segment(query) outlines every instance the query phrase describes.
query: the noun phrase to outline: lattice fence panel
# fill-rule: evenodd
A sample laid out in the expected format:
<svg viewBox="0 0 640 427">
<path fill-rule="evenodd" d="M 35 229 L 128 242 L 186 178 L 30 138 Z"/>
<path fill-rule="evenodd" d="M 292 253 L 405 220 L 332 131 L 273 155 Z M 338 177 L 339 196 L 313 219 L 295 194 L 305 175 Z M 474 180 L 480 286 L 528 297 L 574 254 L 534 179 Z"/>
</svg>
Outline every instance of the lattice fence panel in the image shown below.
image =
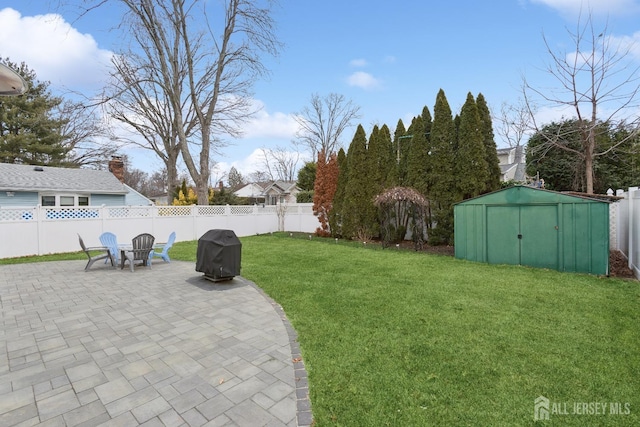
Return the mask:
<svg viewBox="0 0 640 427">
<path fill-rule="evenodd" d="M 93 208 L 49 208 L 45 210 L 46 214 L 45 215 L 46 219 L 50 220 L 73 219 L 78 219 L 99 218 L 100 216 L 99 209 Z"/>
<path fill-rule="evenodd" d="M 15 209 L 10 208 L 6 209 L 0 209 L 0 222 L 5 221 L 26 221 L 33 220 L 35 217 L 33 210 L 29 209 L 30 210 L 24 209 Z"/>
<path fill-rule="evenodd" d="M 224 215 L 225 213 L 225 206 L 219 205 L 210 205 L 208 206 L 198 206 L 198 214 L 204 216 L 220 215 Z"/>
<path fill-rule="evenodd" d="M 116 207 L 108 209 L 109 217 L 114 218 L 123 218 L 146 217 L 151 217 L 151 207 L 143 206 L 138 207 L 134 206 L 126 206 L 124 207 Z"/>
<path fill-rule="evenodd" d="M 158 216 L 187 216 L 191 215 L 191 206 L 163 206 L 158 208 Z"/>
<path fill-rule="evenodd" d="M 271 206 L 265 206 L 264 208 L 260 208 L 256 210 L 258 213 L 259 214 L 267 214 L 272 215 L 277 213 L 277 206 L 269 205 Z"/>
<path fill-rule="evenodd" d="M 253 206 L 230 206 L 230 211 L 232 215 L 248 215 L 253 214 Z"/>
</svg>

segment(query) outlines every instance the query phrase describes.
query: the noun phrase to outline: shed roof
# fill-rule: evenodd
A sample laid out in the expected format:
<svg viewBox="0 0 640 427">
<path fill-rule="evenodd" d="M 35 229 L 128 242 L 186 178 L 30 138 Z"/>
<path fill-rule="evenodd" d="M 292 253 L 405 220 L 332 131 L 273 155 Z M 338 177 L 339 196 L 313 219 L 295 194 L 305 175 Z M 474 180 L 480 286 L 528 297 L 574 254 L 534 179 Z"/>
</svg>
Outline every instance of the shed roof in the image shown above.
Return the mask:
<svg viewBox="0 0 640 427">
<path fill-rule="evenodd" d="M 609 203 L 609 200 L 601 200 L 583 196 L 571 195 L 554 191 L 519 185 L 499 190 L 470 199 L 459 202 L 458 205 L 469 204 L 495 204 L 499 205 L 508 204 L 545 204 L 568 203 Z"/>
<path fill-rule="evenodd" d="M 97 194 L 128 194 L 127 188 L 110 171 L 73 168 L 66 168 L 0 163 L 0 190 L 5 191 L 60 191 L 79 192 Z"/>
</svg>

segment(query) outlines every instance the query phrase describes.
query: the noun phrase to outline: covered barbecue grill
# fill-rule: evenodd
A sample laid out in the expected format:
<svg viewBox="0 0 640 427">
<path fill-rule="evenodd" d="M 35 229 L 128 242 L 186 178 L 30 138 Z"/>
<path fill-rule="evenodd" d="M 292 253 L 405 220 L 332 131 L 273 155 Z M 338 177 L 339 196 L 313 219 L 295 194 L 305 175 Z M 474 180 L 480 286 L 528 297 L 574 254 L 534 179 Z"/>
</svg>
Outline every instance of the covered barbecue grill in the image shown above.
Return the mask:
<svg viewBox="0 0 640 427">
<path fill-rule="evenodd" d="M 241 262 L 241 243 L 233 230 L 216 229 L 212 229 L 203 234 L 198 241 L 196 267 L 196 271 L 204 273 L 207 279 L 215 281 L 231 280 L 235 276 L 240 274 Z"/>
</svg>

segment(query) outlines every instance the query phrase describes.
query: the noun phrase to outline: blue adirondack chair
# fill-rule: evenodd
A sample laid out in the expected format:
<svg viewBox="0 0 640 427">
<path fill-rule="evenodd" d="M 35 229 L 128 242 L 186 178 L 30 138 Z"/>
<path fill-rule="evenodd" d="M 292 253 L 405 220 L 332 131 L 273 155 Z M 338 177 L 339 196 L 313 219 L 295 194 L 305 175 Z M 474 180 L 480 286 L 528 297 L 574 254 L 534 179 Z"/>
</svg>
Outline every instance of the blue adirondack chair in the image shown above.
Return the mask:
<svg viewBox="0 0 640 427">
<path fill-rule="evenodd" d="M 108 250 L 117 266 L 120 260 L 120 252 L 119 247 L 117 241 L 116 235 L 110 232 L 104 232 L 98 237 L 103 246 L 109 249 Z M 105 264 L 106 262 L 109 260 L 105 260 Z"/>
<path fill-rule="evenodd" d="M 171 248 L 175 241 L 176 236 L 176 232 L 172 232 L 169 236 L 169 237 L 166 244 L 160 248 L 159 246 L 157 249 L 161 249 L 161 252 L 152 251 L 150 254 L 150 258 L 155 257 L 153 256 L 160 257 L 166 262 L 170 263 L 170 258 L 168 254 L 168 250 Z"/>
</svg>

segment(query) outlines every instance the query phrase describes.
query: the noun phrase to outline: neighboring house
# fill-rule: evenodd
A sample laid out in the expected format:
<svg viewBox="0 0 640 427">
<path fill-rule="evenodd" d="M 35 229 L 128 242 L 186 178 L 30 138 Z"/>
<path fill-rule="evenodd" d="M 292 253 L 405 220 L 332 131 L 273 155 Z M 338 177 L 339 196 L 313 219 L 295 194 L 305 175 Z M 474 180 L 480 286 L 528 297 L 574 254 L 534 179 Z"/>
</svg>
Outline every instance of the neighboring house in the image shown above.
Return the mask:
<svg viewBox="0 0 640 427">
<path fill-rule="evenodd" d="M 296 181 L 273 181 L 264 189 L 265 199 L 265 203 L 268 205 L 275 205 L 279 203 L 296 203 L 296 194 L 300 191 Z"/>
<path fill-rule="evenodd" d="M 61 207 L 94 206 L 101 206 L 152 205 L 151 201 L 123 183 L 110 171 L 72 168 L 66 168 L 0 163 L 0 206 L 54 206 Z"/>
<path fill-rule="evenodd" d="M 248 199 L 251 204 L 264 204 L 265 202 L 264 187 L 258 183 L 249 183 L 240 188 L 233 193 L 237 196 Z"/>
<path fill-rule="evenodd" d="M 253 203 L 263 203 L 267 205 L 275 205 L 279 203 L 296 203 L 296 196 L 299 191 L 296 181 L 271 181 L 266 183 L 252 183 L 244 186 L 234 192 L 235 196 L 248 198 Z"/>
<path fill-rule="evenodd" d="M 526 161 L 524 153 L 524 146 L 519 146 L 517 147 L 501 148 L 497 150 L 501 172 L 501 181 L 506 182 L 511 180 L 522 183 L 527 182 L 526 167 Z"/>
</svg>

